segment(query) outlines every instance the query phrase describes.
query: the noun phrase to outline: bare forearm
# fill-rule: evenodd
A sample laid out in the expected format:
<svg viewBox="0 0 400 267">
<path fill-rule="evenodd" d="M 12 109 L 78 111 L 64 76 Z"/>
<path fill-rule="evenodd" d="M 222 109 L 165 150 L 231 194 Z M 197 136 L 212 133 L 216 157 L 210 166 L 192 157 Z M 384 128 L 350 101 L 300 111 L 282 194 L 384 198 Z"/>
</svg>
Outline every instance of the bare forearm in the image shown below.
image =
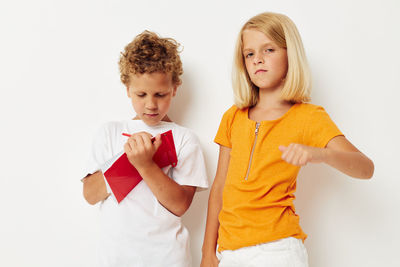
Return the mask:
<svg viewBox="0 0 400 267">
<path fill-rule="evenodd" d="M 223 190 L 227 174 L 230 158 L 230 154 L 231 148 L 220 145 L 220 150 L 217 171 L 213 183 L 210 194 L 208 203 L 208 207 L 206 227 L 202 249 L 202 256 L 201 267 L 218 266 L 218 260 L 215 253 L 217 244 L 219 223 L 218 217 L 223 205 Z"/>
<path fill-rule="evenodd" d="M 227 174 L 230 158 L 230 153 L 231 149 L 227 147 L 221 145 L 220 148 L 217 171 L 214 179 L 209 198 L 208 207 L 207 217 L 206 228 L 202 249 L 203 257 L 210 257 L 210 255 L 215 255 L 215 251 L 217 243 L 219 223 L 218 217 L 220 212 L 222 208 L 223 200 L 223 191 Z"/>
<path fill-rule="evenodd" d="M 324 150 L 323 161 L 327 164 L 352 177 L 357 178 L 368 179 L 372 177 L 374 170 L 374 164 L 370 159 L 360 152 L 353 152 L 343 151 L 326 148 Z"/>
<path fill-rule="evenodd" d="M 218 217 L 222 207 L 222 193 L 223 187 L 214 184 L 211 189 L 208 204 L 207 218 L 205 234 L 202 249 L 202 254 L 215 254 L 216 247 L 218 235 L 218 231 L 219 225 Z"/>
<path fill-rule="evenodd" d="M 192 201 L 195 188 L 190 192 L 169 177 L 154 163 L 147 167 L 142 169 L 138 169 L 139 172 L 148 186 L 161 204 L 171 212 L 178 216 L 182 216 L 186 211 L 189 207 Z"/>
<path fill-rule="evenodd" d="M 106 186 L 102 172 L 99 171 L 95 173 L 86 177 L 82 180 L 83 184 L 83 193 L 84 197 L 89 204 L 93 205 L 107 198 L 109 195 L 107 192 Z"/>
</svg>

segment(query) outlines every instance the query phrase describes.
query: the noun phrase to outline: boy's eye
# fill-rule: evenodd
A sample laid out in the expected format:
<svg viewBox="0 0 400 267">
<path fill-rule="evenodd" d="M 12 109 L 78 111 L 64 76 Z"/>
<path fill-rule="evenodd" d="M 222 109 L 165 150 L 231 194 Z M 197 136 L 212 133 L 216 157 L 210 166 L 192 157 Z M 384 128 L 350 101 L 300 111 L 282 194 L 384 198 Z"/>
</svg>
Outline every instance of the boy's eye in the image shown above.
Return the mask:
<svg viewBox="0 0 400 267">
<path fill-rule="evenodd" d="M 265 50 L 267 53 L 271 53 L 274 52 L 274 49 L 270 48 Z"/>
<path fill-rule="evenodd" d="M 143 93 L 142 93 L 135 94 L 139 97 L 143 97 L 147 94 Z"/>
<path fill-rule="evenodd" d="M 167 95 L 165 94 L 158 93 L 157 92 L 156 97 L 160 97 L 161 98 Z"/>
</svg>

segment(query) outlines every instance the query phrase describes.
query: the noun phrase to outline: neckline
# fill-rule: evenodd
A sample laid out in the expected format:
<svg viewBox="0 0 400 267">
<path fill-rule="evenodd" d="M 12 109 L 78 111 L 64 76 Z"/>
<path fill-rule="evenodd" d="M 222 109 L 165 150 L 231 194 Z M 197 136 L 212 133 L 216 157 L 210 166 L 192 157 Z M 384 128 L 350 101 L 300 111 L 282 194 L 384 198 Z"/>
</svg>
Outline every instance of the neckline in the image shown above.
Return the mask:
<svg viewBox="0 0 400 267">
<path fill-rule="evenodd" d="M 127 121 L 130 123 L 136 123 L 141 124 L 146 127 L 150 129 L 162 128 L 163 127 L 166 125 L 174 125 L 175 123 L 173 121 L 169 122 L 165 121 L 161 121 L 157 124 L 152 126 L 147 124 L 142 120 L 138 119 L 132 119 Z"/>
<path fill-rule="evenodd" d="M 276 119 L 272 120 L 268 120 L 256 121 L 249 118 L 249 108 L 250 110 L 249 106 L 245 112 L 247 120 L 253 123 L 259 123 L 263 124 L 267 123 L 271 123 L 279 121 L 286 117 L 291 111 L 295 109 L 295 107 L 299 106 L 303 103 L 295 103 L 280 117 Z"/>
</svg>

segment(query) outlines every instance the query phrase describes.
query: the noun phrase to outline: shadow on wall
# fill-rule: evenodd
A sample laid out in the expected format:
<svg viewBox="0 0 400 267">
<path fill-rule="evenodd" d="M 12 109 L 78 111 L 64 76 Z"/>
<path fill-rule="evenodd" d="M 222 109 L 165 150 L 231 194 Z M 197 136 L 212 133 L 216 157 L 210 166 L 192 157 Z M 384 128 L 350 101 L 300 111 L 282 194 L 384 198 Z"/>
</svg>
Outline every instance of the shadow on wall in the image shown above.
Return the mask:
<svg viewBox="0 0 400 267">
<path fill-rule="evenodd" d="M 297 189 L 295 205 L 296 209 L 296 213 L 300 216 L 300 224 L 304 232 L 309 235 L 305 243 L 309 254 L 309 262 L 310 266 L 324 266 L 328 262 L 333 262 L 338 266 L 345 266 L 347 257 L 358 257 L 355 255 L 364 253 L 364 250 L 357 251 L 356 249 L 350 250 L 346 249 L 347 245 L 341 243 L 343 239 L 349 240 L 349 243 L 364 241 L 372 244 L 368 239 L 371 232 L 378 233 L 382 227 L 382 223 L 384 216 L 379 216 L 379 193 L 371 193 L 371 188 L 374 186 L 371 180 L 362 180 L 350 177 L 337 171 L 326 165 L 320 164 L 310 164 L 300 170 L 297 182 Z M 338 253 L 342 255 L 341 259 L 334 258 Z M 327 253 L 327 251 L 336 251 L 333 253 Z M 332 225 L 336 225 L 334 229 L 331 229 Z"/>
<path fill-rule="evenodd" d="M 190 234 L 190 242 L 193 266 L 197 266 L 200 264 L 201 256 L 201 248 L 203 240 L 205 225 L 209 191 L 209 189 L 203 191 L 197 192 L 189 209 L 182 218 L 183 223 L 187 228 Z M 189 75 L 185 72 L 182 76 L 182 85 L 178 88 L 177 93 L 173 100 L 168 114 L 171 120 L 180 125 L 190 128 L 189 120 L 191 119 L 189 115 L 194 112 L 191 109 L 194 99 L 193 86 Z M 207 153 L 203 144 L 201 144 L 204 155 L 210 187 L 212 182 L 210 179 L 212 162 L 210 162 L 211 157 Z"/>
<path fill-rule="evenodd" d="M 187 118 L 185 117 L 188 112 L 189 108 L 191 104 L 193 96 L 192 94 L 192 90 L 190 90 L 192 87 L 190 80 L 186 74 L 182 74 L 182 85 L 178 87 L 176 95 L 173 100 L 168 114 L 171 120 L 180 125 L 184 126 Z"/>
<path fill-rule="evenodd" d="M 201 249 L 204 235 L 206 218 L 208 198 L 209 194 L 209 188 L 208 190 L 197 192 L 194 197 L 193 201 L 189 209 L 182 218 L 183 223 L 187 228 L 189 232 L 190 236 L 190 244 L 191 248 L 192 262 L 193 266 L 199 266 L 200 264 L 202 254 Z"/>
<path fill-rule="evenodd" d="M 201 191 L 197 191 L 195 195 L 192 203 L 189 209 L 185 214 L 182 219 L 183 223 L 187 228 L 190 234 L 190 242 L 191 246 L 192 262 L 193 266 L 199 266 L 201 261 L 202 252 L 201 251 L 204 236 L 206 220 L 208 203 L 208 199 L 213 180 L 215 173 L 215 169 L 211 166 L 214 166 L 213 158 L 210 154 L 209 155 L 210 151 L 203 150 L 207 172 L 207 175 L 209 183 L 209 189 Z M 217 153 L 217 151 L 213 151 L 215 152 L 210 153 Z M 204 148 L 203 143 L 202 146 Z"/>
<path fill-rule="evenodd" d="M 302 168 L 298 176 L 296 198 L 295 202 L 296 212 L 300 217 L 300 225 L 308 237 L 305 243 L 309 256 L 309 262 L 310 266 L 320 266 L 319 264 L 327 260 L 322 258 L 321 257 L 321 248 L 326 242 L 320 243 L 320 237 L 314 235 L 326 229 L 328 225 L 324 225 L 325 218 L 320 217 L 325 215 L 330 212 L 325 210 L 332 208 L 324 205 L 331 199 L 340 198 L 340 192 L 343 187 L 345 187 L 344 181 L 335 176 L 334 170 L 330 170 L 328 166 L 314 164 L 310 164 Z"/>
</svg>

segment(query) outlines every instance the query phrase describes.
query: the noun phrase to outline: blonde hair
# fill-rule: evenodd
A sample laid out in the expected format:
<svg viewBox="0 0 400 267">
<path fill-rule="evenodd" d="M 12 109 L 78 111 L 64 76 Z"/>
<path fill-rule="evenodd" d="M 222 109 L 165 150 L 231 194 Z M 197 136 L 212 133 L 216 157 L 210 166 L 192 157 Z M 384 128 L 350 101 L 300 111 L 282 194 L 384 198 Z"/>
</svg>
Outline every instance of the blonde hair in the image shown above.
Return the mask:
<svg viewBox="0 0 400 267">
<path fill-rule="evenodd" d="M 120 78 L 124 85 L 129 86 L 130 79 L 130 75 L 135 74 L 151 73 L 156 72 L 171 73 L 172 77 L 172 81 L 174 85 L 180 85 L 181 81 L 180 76 L 183 72 L 182 65 L 178 49 L 180 45 L 173 38 L 161 38 L 155 33 L 146 30 L 135 37 L 133 41 L 127 45 L 122 53 L 121 53 L 119 62 Z"/>
<path fill-rule="evenodd" d="M 243 42 L 242 38 L 244 29 L 255 29 L 263 33 L 280 47 L 287 49 L 288 65 L 288 70 L 281 94 L 281 98 L 288 101 L 298 103 L 310 101 L 311 85 L 311 76 L 301 38 L 295 25 L 287 16 L 276 13 L 266 12 L 253 17 L 245 23 L 239 33 L 235 49 L 232 76 L 232 81 L 234 93 L 234 100 L 236 105 L 240 108 L 244 108 L 253 106 L 257 104 L 259 95 L 259 88 L 252 83 L 246 69 L 243 54 Z"/>
</svg>

